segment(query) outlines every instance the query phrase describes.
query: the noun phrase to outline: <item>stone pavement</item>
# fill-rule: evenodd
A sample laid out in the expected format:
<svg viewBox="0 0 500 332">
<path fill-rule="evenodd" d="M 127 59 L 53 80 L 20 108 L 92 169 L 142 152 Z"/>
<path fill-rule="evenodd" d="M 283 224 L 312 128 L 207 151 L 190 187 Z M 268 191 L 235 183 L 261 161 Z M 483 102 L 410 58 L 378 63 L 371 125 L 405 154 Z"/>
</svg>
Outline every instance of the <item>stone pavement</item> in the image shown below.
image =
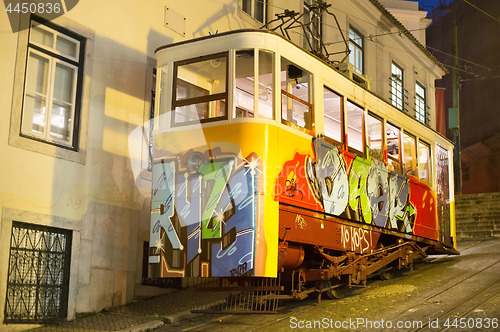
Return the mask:
<svg viewBox="0 0 500 332">
<path fill-rule="evenodd" d="M 56 325 L 48 325 L 29 330 L 38 332 L 49 331 L 66 331 L 70 332 L 83 331 L 147 331 L 179 320 L 186 316 L 194 316 L 189 311 L 195 306 L 200 306 L 214 302 L 218 300 L 225 295 L 220 292 L 208 292 L 204 291 L 202 297 L 195 288 L 174 290 L 167 294 L 147 299 L 139 300 L 125 306 L 111 308 L 95 314 L 81 315 L 76 319 L 72 321 L 60 323 Z"/>
<path fill-rule="evenodd" d="M 449 316 L 448 313 L 464 307 L 463 314 L 480 318 L 479 313 L 499 318 L 500 308 L 500 256 L 500 238 L 487 241 L 472 241 L 459 243 L 460 256 L 438 256 L 430 257 L 421 262 L 414 271 L 409 270 L 404 272 L 404 276 L 388 281 L 371 281 L 370 287 L 352 290 L 352 295 L 343 300 L 331 301 L 322 301 L 321 307 L 316 305 L 314 300 L 298 302 L 294 304 L 285 304 L 285 308 L 276 315 L 259 315 L 235 315 L 231 318 L 191 314 L 189 309 L 218 301 L 226 296 L 224 292 L 201 292 L 194 288 L 174 290 L 165 295 L 136 301 L 128 305 L 109 309 L 100 313 L 80 316 L 75 320 L 54 325 L 40 327 L 29 331 L 145 331 L 155 329 L 159 331 L 177 331 L 184 327 L 197 330 L 217 329 L 221 331 L 256 330 L 256 326 L 269 323 L 266 330 L 273 331 L 285 330 L 290 315 L 304 317 L 337 317 L 344 314 L 348 317 L 354 317 L 360 313 L 369 318 L 391 317 L 397 313 L 397 319 L 417 319 L 439 315 Z M 412 301 L 401 301 L 411 295 Z M 463 297 L 454 302 L 450 300 L 456 297 Z M 482 289 L 495 290 L 490 294 Z M 404 310 L 403 306 L 410 306 L 409 310 Z M 418 312 L 423 312 L 422 317 L 418 316 Z M 417 297 L 422 297 L 421 301 L 416 301 Z M 391 292 L 395 292 L 394 299 Z"/>
</svg>

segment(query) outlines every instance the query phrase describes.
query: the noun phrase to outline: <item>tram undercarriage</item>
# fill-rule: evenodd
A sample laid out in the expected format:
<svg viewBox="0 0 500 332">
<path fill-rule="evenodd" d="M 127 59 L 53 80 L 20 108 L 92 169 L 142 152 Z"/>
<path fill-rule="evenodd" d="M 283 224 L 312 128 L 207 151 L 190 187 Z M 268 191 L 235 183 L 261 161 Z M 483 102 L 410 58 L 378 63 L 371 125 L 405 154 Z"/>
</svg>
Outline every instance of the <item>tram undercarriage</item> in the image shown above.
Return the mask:
<svg viewBox="0 0 500 332">
<path fill-rule="evenodd" d="M 205 284 L 201 289 L 207 291 L 227 292 L 227 296 L 215 303 L 193 310 L 194 312 L 215 313 L 277 313 L 279 298 L 290 297 L 296 300 L 303 300 L 312 295 L 317 295 L 318 304 L 322 297 L 333 299 L 342 298 L 350 287 L 366 287 L 368 278 L 377 277 L 383 280 L 387 280 L 405 269 L 413 269 L 414 262 L 427 257 L 427 253 L 438 254 L 459 254 L 455 249 L 440 243 L 426 239 L 419 239 L 428 243 L 420 242 L 413 239 L 404 239 L 391 234 L 380 234 L 380 230 L 370 226 L 367 232 L 375 232 L 371 236 L 372 240 L 376 238 L 373 248 L 354 246 L 360 250 L 336 250 L 312 244 L 287 241 L 287 234 L 293 239 L 293 232 L 291 227 L 286 227 L 286 217 L 280 227 L 286 229 L 279 243 L 278 252 L 278 278 L 263 278 L 243 276 L 235 278 L 220 278 L 209 285 Z M 347 242 L 331 237 L 332 243 L 343 243 Z M 302 241 L 308 242 L 303 236 Z M 318 242 L 317 235 L 314 241 Z"/>
</svg>

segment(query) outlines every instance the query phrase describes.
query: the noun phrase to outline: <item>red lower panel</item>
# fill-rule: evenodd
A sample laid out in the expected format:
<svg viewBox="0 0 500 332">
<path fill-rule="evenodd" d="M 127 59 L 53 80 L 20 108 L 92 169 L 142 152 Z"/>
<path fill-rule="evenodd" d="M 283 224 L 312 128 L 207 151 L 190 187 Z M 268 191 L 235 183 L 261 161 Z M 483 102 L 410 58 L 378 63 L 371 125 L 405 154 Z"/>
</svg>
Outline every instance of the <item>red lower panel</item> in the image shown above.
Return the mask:
<svg viewBox="0 0 500 332">
<path fill-rule="evenodd" d="M 369 253 L 375 250 L 380 236 L 380 231 L 372 227 L 365 224 L 360 224 L 359 227 L 350 225 L 340 218 L 330 217 L 325 217 L 320 214 L 310 214 L 291 208 L 281 207 L 279 212 L 280 224 L 280 238 L 290 242 L 296 242 L 314 245 L 334 250 L 345 251 L 350 251 L 362 254 Z"/>
</svg>

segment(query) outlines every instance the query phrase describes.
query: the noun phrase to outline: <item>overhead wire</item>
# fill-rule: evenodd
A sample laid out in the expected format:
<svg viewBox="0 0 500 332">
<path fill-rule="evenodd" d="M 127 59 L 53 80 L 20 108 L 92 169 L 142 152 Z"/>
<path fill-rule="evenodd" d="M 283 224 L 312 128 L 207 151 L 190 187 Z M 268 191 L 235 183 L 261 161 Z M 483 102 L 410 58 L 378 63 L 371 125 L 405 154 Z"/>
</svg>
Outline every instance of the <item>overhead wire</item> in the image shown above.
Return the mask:
<svg viewBox="0 0 500 332">
<path fill-rule="evenodd" d="M 491 71 L 491 68 L 488 67 L 474 62 L 463 58 L 457 57 L 457 59 L 477 66 L 485 69 L 489 71 Z M 456 56 L 452 54 L 451 54 L 435 48 L 428 46 L 426 46 L 427 48 L 432 50 L 443 54 L 452 57 Z"/>
<path fill-rule="evenodd" d="M 497 22 L 500 23 L 500 19 L 498 18 L 496 18 L 491 15 L 475 5 L 466 0 L 462 0 L 485 15 L 491 18 Z"/>
<path fill-rule="evenodd" d="M 383 33 L 374 35 L 363 36 L 363 39 L 373 41 L 373 38 L 385 36 L 399 34 L 401 37 L 403 33 L 400 29 L 399 31 Z M 335 8 L 336 11 L 343 13 L 352 17 L 359 21 L 364 22 L 377 28 L 377 25 L 373 23 L 363 19 L 357 16 L 353 16 L 352 13 L 348 13 L 338 8 Z M 288 9 L 272 4 L 265 0 L 254 0 L 268 6 L 274 8 L 284 11 Z M 459 58 L 460 60 L 477 66 L 485 69 L 491 72 L 491 68 L 485 66 L 465 59 Z M 473 4 L 466 0 L 463 1 L 492 18 L 498 22 L 500 21 L 482 10 Z M 473 75 L 477 77 L 479 75 L 477 73 L 471 72 L 461 68 L 456 68 L 457 70 Z M 449 56 L 453 56 L 453 55 L 431 47 L 425 46 L 429 49 L 433 49 L 431 50 L 442 53 Z M 325 45 L 326 46 L 332 45 L 345 42 L 343 40 L 340 41 L 326 42 Z M 297 29 L 293 29 L 288 32 L 298 35 L 303 35 Z M 323 22 L 323 23 L 324 26 L 336 29 L 339 27 Z M 421 28 L 417 29 L 413 29 L 407 31 L 411 32 L 425 30 L 425 28 Z M 402 49 L 386 46 L 387 47 L 403 52 L 405 52 Z M 445 66 L 451 68 L 455 68 L 454 66 L 447 64 L 442 63 Z M 348 34 L 347 30 L 342 29 L 343 34 Z M 219 2 L 216 0 L 210 0 L 214 2 Z"/>
</svg>

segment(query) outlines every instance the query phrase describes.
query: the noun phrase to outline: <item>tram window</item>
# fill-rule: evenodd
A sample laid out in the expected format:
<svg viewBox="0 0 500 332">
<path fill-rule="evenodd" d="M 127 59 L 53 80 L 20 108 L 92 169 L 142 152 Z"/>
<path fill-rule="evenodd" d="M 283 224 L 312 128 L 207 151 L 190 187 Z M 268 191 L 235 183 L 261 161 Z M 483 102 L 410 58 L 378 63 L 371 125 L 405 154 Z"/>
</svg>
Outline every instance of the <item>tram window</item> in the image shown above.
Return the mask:
<svg viewBox="0 0 500 332">
<path fill-rule="evenodd" d="M 377 160 L 384 161 L 383 148 L 383 125 L 382 120 L 368 113 L 367 119 L 368 131 L 368 142 L 370 150 L 370 157 Z"/>
<path fill-rule="evenodd" d="M 347 101 L 347 113 L 346 117 L 347 127 L 347 135 L 348 147 L 360 152 L 364 153 L 364 115 L 364 110 L 360 107 L 350 101 Z"/>
<path fill-rule="evenodd" d="M 174 64 L 174 84 L 172 125 L 189 123 L 196 121 L 202 122 L 220 119 L 227 119 L 226 103 L 227 97 L 227 53 L 181 61 Z"/>
<path fill-rule="evenodd" d="M 412 175 L 416 175 L 416 169 L 417 171 L 416 162 L 417 162 L 416 155 L 416 141 L 415 137 L 410 135 L 403 131 L 403 160 L 405 172 Z"/>
<path fill-rule="evenodd" d="M 235 117 L 254 117 L 254 59 L 255 61 L 254 50 L 244 50 L 236 51 L 235 66 Z"/>
<path fill-rule="evenodd" d="M 388 162 L 389 170 L 397 172 L 402 173 L 400 158 L 400 129 L 397 127 L 387 122 L 386 127 L 386 134 L 387 150 Z"/>
<path fill-rule="evenodd" d="M 314 126 L 313 121 L 313 106 L 310 102 L 309 91 L 310 74 L 306 71 L 284 58 L 281 58 L 281 77 L 282 123 L 298 128 L 306 129 L 306 132 L 311 132 Z"/>
<path fill-rule="evenodd" d="M 325 86 L 323 90 L 324 108 L 324 128 L 325 136 L 339 143 L 342 143 L 342 97 Z"/>
<path fill-rule="evenodd" d="M 419 140 L 418 147 L 418 165 L 419 175 L 420 179 L 427 181 L 429 183 L 431 182 L 430 167 L 430 147 L 427 143 L 420 141 Z"/>
<path fill-rule="evenodd" d="M 259 53 L 259 66 L 258 89 L 258 113 L 260 117 L 271 119 L 274 119 L 273 104 L 273 61 L 274 55 L 272 52 L 260 50 Z"/>
</svg>

